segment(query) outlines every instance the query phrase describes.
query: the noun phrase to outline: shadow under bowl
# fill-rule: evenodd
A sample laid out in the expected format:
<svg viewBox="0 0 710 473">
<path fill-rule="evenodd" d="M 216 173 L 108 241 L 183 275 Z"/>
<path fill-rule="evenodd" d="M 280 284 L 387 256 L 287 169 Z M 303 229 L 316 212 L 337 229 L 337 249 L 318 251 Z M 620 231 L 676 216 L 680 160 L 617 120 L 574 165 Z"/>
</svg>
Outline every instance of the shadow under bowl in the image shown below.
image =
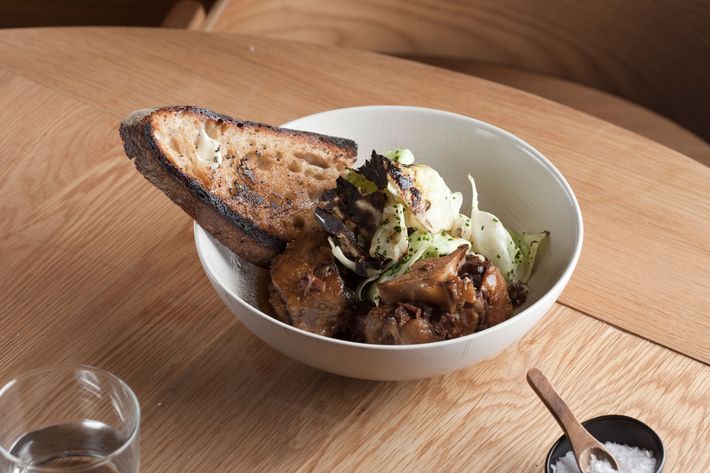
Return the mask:
<svg viewBox="0 0 710 473">
<path fill-rule="evenodd" d="M 621 415 L 605 415 L 582 422 L 583 426 L 598 440 L 602 443 L 609 442 L 636 447 L 651 451 L 656 460 L 656 468 L 654 473 L 661 473 L 665 461 L 664 447 L 660 438 L 653 429 L 637 419 Z M 558 459 L 565 456 L 572 448 L 568 437 L 564 435 L 557 440 L 548 453 L 545 464 L 545 473 L 553 473 L 552 466 L 557 463 Z"/>
</svg>

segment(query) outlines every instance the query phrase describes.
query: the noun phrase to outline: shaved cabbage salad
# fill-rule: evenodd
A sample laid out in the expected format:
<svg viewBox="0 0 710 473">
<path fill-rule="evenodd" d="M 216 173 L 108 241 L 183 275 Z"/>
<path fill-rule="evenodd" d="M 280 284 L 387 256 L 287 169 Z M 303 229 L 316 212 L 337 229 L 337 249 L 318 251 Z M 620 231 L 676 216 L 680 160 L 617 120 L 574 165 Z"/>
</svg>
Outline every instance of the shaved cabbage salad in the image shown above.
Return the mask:
<svg viewBox="0 0 710 473">
<path fill-rule="evenodd" d="M 369 252 L 371 257 L 381 256 L 388 259 L 399 260 L 407 251 L 409 247 L 409 241 L 405 222 L 404 207 L 400 202 L 393 205 L 389 205 L 384 209 L 382 222 L 376 231 L 372 240 Z"/>
<path fill-rule="evenodd" d="M 367 276 L 357 287 L 356 294 L 360 300 L 368 299 L 376 303 L 380 302 L 376 284 L 404 275 L 413 264 L 422 259 L 449 255 L 463 245 L 468 246 L 468 252 L 482 255 L 500 270 L 508 284 L 527 283 L 532 273 L 541 242 L 549 236 L 548 232 L 519 234 L 508 228 L 494 215 L 478 208 L 478 195 L 474 179 L 469 175 L 472 191 L 471 216 L 460 213 L 462 204 L 462 194 L 450 190 L 438 172 L 429 166 L 421 164 L 414 164 L 414 155 L 409 149 L 396 149 L 382 154 L 389 162 L 385 185 L 379 186 L 363 172 L 350 168 L 344 178 L 364 196 L 383 190 L 386 197 L 381 219 L 369 244 L 369 256 L 382 262 L 379 269 L 368 267 Z M 334 255 L 345 267 L 355 271 L 356 262 L 348 258 L 332 238 L 328 238 Z"/>
<path fill-rule="evenodd" d="M 462 215 L 451 230 L 454 235 L 465 236 L 472 244 L 473 251 L 489 259 L 502 273 L 509 284 L 518 281 L 527 283 L 531 275 L 535 259 L 540 242 L 548 236 L 549 232 L 519 235 L 515 232 L 505 227 L 497 217 L 491 213 L 479 210 L 478 205 L 478 194 L 474 180 L 469 174 L 468 178 L 472 188 L 472 206 L 470 219 Z"/>
</svg>

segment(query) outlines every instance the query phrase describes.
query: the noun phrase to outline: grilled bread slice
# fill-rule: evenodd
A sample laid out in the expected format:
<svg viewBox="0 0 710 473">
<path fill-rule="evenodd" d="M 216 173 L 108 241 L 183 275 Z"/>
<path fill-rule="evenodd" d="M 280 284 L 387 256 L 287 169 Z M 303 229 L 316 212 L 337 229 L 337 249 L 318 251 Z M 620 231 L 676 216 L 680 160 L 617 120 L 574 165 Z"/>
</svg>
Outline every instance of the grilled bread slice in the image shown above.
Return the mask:
<svg viewBox="0 0 710 473">
<path fill-rule="evenodd" d="M 205 229 L 235 253 L 257 265 L 267 267 L 272 259 L 301 232 L 319 228 L 314 216 L 315 206 L 323 190 L 335 187 L 337 177 L 354 164 L 358 146 L 351 140 L 279 128 L 253 122 L 237 120 L 208 110 L 191 106 L 171 106 L 133 112 L 121 123 L 120 132 L 126 153 L 143 175 L 182 208 Z"/>
</svg>

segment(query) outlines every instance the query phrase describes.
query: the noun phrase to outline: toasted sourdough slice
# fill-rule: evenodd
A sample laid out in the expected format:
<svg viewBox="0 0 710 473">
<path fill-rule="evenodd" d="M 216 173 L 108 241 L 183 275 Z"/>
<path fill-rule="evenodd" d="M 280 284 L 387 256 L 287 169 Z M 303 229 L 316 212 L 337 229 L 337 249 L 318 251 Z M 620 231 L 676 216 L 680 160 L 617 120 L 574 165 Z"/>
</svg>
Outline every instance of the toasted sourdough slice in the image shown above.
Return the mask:
<svg viewBox="0 0 710 473">
<path fill-rule="evenodd" d="M 121 123 L 120 132 L 126 153 L 143 175 L 182 208 L 205 229 L 238 255 L 258 265 L 266 267 L 285 245 L 303 231 L 318 228 L 314 215 L 314 208 L 322 192 L 335 186 L 337 177 L 354 163 L 358 146 L 351 140 L 280 128 L 253 122 L 237 120 L 208 110 L 191 106 L 171 106 L 133 112 Z"/>
</svg>

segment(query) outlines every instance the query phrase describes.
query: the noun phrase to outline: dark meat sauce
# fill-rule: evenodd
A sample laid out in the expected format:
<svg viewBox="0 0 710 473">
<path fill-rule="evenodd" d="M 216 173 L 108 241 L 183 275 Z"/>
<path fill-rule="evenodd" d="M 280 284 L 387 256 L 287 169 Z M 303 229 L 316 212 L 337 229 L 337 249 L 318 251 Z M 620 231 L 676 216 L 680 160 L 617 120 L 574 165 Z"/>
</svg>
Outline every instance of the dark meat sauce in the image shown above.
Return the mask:
<svg viewBox="0 0 710 473">
<path fill-rule="evenodd" d="M 460 337 L 495 325 L 511 317 L 514 308 L 523 304 L 527 296 L 527 288 L 519 282 L 508 287 L 500 271 L 482 256 L 467 253 L 466 244 L 447 256 L 422 259 L 414 263 L 405 274 L 376 285 L 381 299 L 380 305 L 356 300 L 353 290 L 373 270 L 381 272 L 387 263 L 383 258 L 370 256 L 368 248 L 382 216 L 386 201 L 383 190 L 390 178 L 400 187 L 413 207 L 425 204 L 416 188 L 405 174 L 389 160 L 373 151 L 372 157 L 358 170 L 377 190 L 364 192 L 342 176 L 337 179 L 336 187 L 323 193 L 314 214 L 322 229 L 304 234 L 289 244 L 284 252 L 274 260 L 271 270 L 270 302 L 278 319 L 301 329 L 326 336 L 373 344 L 407 344 L 432 342 Z M 343 253 L 354 265 L 349 269 L 344 267 L 333 257 L 328 238 L 332 238 Z"/>
<path fill-rule="evenodd" d="M 318 334 L 352 341 L 375 344 L 409 344 L 433 342 L 460 337 L 495 325 L 511 317 L 515 308 L 524 302 L 526 295 L 525 285 L 507 285 L 500 271 L 487 260 L 478 255 L 466 254 L 466 247 L 462 246 L 449 256 L 420 260 L 404 275 L 379 285 L 383 301 L 379 305 L 355 300 L 352 288 L 357 282 L 350 271 L 340 266 L 333 257 L 324 232 L 307 233 L 290 243 L 285 252 L 275 260 L 271 271 L 270 302 L 278 319 L 293 326 Z"/>
</svg>

